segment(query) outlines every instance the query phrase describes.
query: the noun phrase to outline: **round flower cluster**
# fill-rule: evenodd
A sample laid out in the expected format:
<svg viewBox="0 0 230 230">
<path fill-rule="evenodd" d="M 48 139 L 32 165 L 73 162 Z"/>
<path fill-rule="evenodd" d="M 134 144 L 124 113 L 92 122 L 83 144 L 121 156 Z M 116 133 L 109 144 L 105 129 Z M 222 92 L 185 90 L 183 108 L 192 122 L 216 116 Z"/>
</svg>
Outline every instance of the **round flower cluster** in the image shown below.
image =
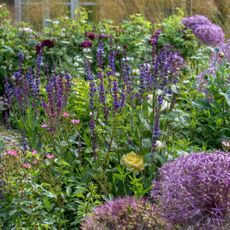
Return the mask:
<svg viewBox="0 0 230 230">
<path fill-rule="evenodd" d="M 194 31 L 194 33 L 198 39 L 199 39 L 204 43 L 208 45 L 216 46 L 223 43 L 224 41 L 224 36 L 225 36 L 223 31 L 221 27 L 217 25 L 213 24 L 209 25 L 201 25 L 197 27 Z"/>
<path fill-rule="evenodd" d="M 167 229 L 163 221 L 160 217 L 158 211 L 148 202 L 140 199 L 136 199 L 132 197 L 127 197 L 125 198 L 118 198 L 112 201 L 106 203 L 96 208 L 91 214 L 87 216 L 85 220 L 81 226 L 81 230 L 111 230 L 109 229 L 118 230 L 137 230 L 141 229 L 150 230 L 160 230 Z"/>
<path fill-rule="evenodd" d="M 202 15 L 196 15 L 189 17 L 185 17 L 182 21 L 182 22 L 187 29 L 190 29 L 195 30 L 198 26 L 203 25 L 207 25 L 211 24 L 211 23 L 208 18 Z"/>
<path fill-rule="evenodd" d="M 224 43 L 224 38 L 225 36 L 223 31 L 221 27 L 217 25 L 212 23 L 207 17 L 200 15 L 195 15 L 191 17 L 187 17 L 182 20 L 182 22 L 187 29 L 192 29 L 196 37 L 202 41 L 204 43 L 208 45 L 215 46 L 219 45 L 223 43 Z"/>
<path fill-rule="evenodd" d="M 230 152 L 219 152 L 217 151 L 211 154 L 205 153 L 197 153 L 184 156 L 172 162 L 165 164 L 159 171 L 160 176 L 158 181 L 153 181 L 153 189 L 151 195 L 159 205 L 165 219 L 174 225 L 178 224 L 184 227 L 192 227 L 196 229 L 224 229 L 226 225 L 230 220 Z"/>
</svg>

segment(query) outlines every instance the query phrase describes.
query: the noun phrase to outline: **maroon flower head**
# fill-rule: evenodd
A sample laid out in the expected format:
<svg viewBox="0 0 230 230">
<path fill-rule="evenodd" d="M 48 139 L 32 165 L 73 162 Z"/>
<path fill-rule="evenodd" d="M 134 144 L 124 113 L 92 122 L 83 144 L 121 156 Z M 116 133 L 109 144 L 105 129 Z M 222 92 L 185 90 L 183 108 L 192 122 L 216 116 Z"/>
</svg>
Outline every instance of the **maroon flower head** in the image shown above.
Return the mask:
<svg viewBox="0 0 230 230">
<path fill-rule="evenodd" d="M 96 36 L 93 32 L 87 32 L 86 31 L 85 36 L 91 40 L 93 40 L 97 37 Z"/>
<path fill-rule="evenodd" d="M 88 40 L 86 40 L 84 41 L 79 45 L 83 48 L 87 48 L 92 47 L 92 42 Z"/>
<path fill-rule="evenodd" d="M 51 40 L 47 39 L 42 41 L 36 45 L 36 52 L 37 56 L 39 53 L 40 55 L 43 49 L 44 46 L 45 48 L 45 46 L 49 48 L 55 47 L 54 46 L 54 42 Z"/>
<path fill-rule="evenodd" d="M 54 47 L 54 42 L 52 40 L 46 39 L 47 40 L 43 40 L 41 43 L 42 48 L 43 47 L 46 46 L 50 48 Z"/>
</svg>

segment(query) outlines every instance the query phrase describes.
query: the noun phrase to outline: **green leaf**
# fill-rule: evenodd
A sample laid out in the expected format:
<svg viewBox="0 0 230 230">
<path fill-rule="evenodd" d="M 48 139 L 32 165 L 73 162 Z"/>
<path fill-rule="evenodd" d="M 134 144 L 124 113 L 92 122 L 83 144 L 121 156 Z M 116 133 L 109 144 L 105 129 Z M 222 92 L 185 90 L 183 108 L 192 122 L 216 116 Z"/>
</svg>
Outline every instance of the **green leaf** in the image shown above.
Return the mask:
<svg viewBox="0 0 230 230">
<path fill-rule="evenodd" d="M 51 203 L 50 203 L 48 198 L 46 196 L 44 199 L 43 197 L 43 201 L 45 208 L 49 211 L 50 211 L 51 205 Z"/>
<path fill-rule="evenodd" d="M 151 138 L 145 138 L 143 139 L 142 140 L 142 144 L 143 148 L 148 149 L 146 148 L 151 148 L 152 144 Z"/>
</svg>

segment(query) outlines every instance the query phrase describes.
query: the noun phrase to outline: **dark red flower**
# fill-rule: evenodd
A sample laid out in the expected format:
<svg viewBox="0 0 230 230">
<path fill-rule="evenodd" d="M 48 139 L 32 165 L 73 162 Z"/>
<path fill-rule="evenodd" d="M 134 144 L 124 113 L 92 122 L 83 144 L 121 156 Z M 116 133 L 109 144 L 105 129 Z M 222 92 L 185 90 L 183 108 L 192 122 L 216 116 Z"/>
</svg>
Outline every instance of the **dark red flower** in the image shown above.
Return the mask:
<svg viewBox="0 0 230 230">
<path fill-rule="evenodd" d="M 93 32 L 87 32 L 86 31 L 85 36 L 91 40 L 93 40 L 97 37 L 96 36 Z"/>
<path fill-rule="evenodd" d="M 51 40 L 47 39 L 42 41 L 36 45 L 36 53 L 37 55 L 41 53 L 43 48 L 43 47 L 48 46 L 46 47 L 50 48 L 54 47 L 54 42 Z"/>
<path fill-rule="evenodd" d="M 48 40 L 44 40 L 40 43 L 42 47 L 46 46 L 50 48 L 54 47 L 54 42 L 52 40 L 46 39 Z"/>
<path fill-rule="evenodd" d="M 88 40 L 86 40 L 84 41 L 79 45 L 83 48 L 88 48 L 92 46 L 92 42 Z"/>
</svg>

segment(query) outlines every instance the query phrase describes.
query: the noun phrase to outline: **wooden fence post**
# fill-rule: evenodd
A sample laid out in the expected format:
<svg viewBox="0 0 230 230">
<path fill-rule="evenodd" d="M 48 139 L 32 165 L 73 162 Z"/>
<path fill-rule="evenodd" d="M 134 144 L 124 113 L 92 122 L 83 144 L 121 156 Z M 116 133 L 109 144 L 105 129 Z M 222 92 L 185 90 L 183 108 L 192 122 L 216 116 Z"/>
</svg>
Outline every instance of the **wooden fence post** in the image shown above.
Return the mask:
<svg viewBox="0 0 230 230">
<path fill-rule="evenodd" d="M 70 3 L 70 12 L 71 16 L 70 14 L 71 18 L 73 18 L 74 20 L 75 16 L 75 11 L 79 4 L 79 0 L 71 0 Z"/>
<path fill-rule="evenodd" d="M 14 0 L 15 12 L 15 19 L 17 22 L 22 20 L 22 0 Z"/>
</svg>

